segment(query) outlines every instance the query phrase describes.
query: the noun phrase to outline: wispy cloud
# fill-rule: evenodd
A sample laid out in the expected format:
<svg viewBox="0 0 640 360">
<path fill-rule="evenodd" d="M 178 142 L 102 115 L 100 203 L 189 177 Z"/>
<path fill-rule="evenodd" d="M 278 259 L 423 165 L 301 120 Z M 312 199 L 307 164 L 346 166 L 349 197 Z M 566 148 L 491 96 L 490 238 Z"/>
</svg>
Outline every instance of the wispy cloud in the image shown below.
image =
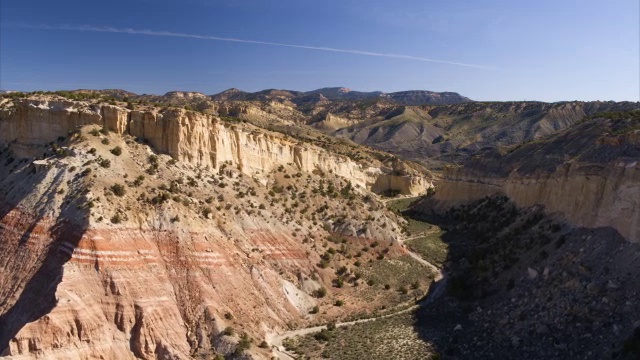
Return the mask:
<svg viewBox="0 0 640 360">
<path fill-rule="evenodd" d="M 489 66 L 454 61 L 437 59 L 401 54 L 376 52 L 353 49 L 344 49 L 328 47 L 293 44 L 233 38 L 216 36 L 184 33 L 141 29 L 90 26 L 86 25 L 82 26 L 60 25 L 55 26 L 42 24 L 38 25 L 26 24 L 17 24 L 12 27 L 46 30 L 64 30 L 69 31 L 92 32 L 114 33 L 153 36 L 188 38 L 216 41 L 220 41 L 241 43 L 283 47 L 312 50 L 339 53 L 343 53 L 375 57 L 392 58 L 426 62 L 439 63 L 481 69 L 493 69 Z"/>
</svg>

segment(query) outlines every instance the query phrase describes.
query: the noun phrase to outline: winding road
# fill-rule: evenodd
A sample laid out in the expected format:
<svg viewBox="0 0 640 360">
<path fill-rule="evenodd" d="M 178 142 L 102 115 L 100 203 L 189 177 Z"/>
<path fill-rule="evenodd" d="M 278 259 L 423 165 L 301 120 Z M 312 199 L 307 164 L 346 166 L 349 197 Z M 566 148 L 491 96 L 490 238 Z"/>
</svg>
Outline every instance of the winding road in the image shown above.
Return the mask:
<svg viewBox="0 0 640 360">
<path fill-rule="evenodd" d="M 443 294 L 446 287 L 447 277 L 443 271 L 424 259 L 419 255 L 411 251 L 403 245 L 404 242 L 426 236 L 423 234 L 411 237 L 403 238 L 396 241 L 403 246 L 403 247 L 411 257 L 432 270 L 435 275 L 434 280 L 427 296 L 418 303 L 409 307 L 389 314 L 363 319 L 352 321 L 337 323 L 336 327 L 352 326 L 356 324 L 370 322 L 398 315 L 412 311 L 422 306 L 433 302 Z M 277 334 L 267 334 L 266 340 L 272 348 L 274 356 L 281 360 L 296 360 L 296 355 L 287 351 L 283 345 L 283 341 L 288 338 L 316 333 L 326 329 L 327 325 L 317 326 L 304 328 Z"/>
</svg>

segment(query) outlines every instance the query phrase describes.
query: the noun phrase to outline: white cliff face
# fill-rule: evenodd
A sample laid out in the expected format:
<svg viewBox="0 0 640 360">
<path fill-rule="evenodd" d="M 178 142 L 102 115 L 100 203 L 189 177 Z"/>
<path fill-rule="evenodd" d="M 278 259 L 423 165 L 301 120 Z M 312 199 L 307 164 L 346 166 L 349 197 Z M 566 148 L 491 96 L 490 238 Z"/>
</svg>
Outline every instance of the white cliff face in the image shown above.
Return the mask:
<svg viewBox="0 0 640 360">
<path fill-rule="evenodd" d="M 119 134 L 127 134 L 148 141 L 157 151 L 166 153 L 178 160 L 198 166 L 216 169 L 226 162 L 250 176 L 270 171 L 282 164 L 295 164 L 301 171 L 310 172 L 316 170 L 333 173 L 348 179 L 355 185 L 381 192 L 387 189 L 396 190 L 404 194 L 418 194 L 424 192 L 426 180 L 413 177 L 380 178 L 382 171 L 379 167 L 371 167 L 357 163 L 346 157 L 333 154 L 324 149 L 241 123 L 228 123 L 210 115 L 174 108 L 161 111 L 134 111 L 111 105 L 91 105 L 85 102 L 28 100 L 18 103 L 13 107 L 0 109 L 0 144 L 15 142 L 25 146 L 25 156 L 38 154 L 31 148 L 50 143 L 61 136 L 66 136 L 80 126 L 88 124 L 99 124 Z"/>
</svg>

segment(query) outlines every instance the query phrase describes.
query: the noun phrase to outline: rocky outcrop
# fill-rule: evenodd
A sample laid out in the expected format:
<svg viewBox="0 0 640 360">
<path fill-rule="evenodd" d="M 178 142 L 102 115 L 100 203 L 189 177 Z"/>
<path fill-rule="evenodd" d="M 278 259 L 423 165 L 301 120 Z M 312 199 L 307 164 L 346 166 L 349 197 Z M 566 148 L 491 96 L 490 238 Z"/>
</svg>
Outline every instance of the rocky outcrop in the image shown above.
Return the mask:
<svg viewBox="0 0 640 360">
<path fill-rule="evenodd" d="M 108 104 L 40 99 L 1 104 L 0 117 L 0 353 L 19 359 L 39 357 L 50 359 L 183 359 L 231 354 L 244 331 L 258 344 L 269 333 L 371 311 L 396 302 L 386 300 L 394 292 L 364 293 L 359 286 L 331 287 L 337 268 L 355 266 L 356 257 L 366 264 L 402 256 L 406 251 L 394 241 L 402 229 L 398 219 L 365 188 L 390 169 L 365 165 L 322 148 L 238 121 L 221 119 L 185 109 L 131 110 Z M 270 350 L 255 346 L 241 357 L 271 358 Z M 328 241 L 341 251 L 329 260 Z M 323 298 L 311 296 L 320 287 L 327 290 Z M 350 299 L 341 307 L 332 306 L 337 299 Z M 368 253 L 360 251 L 376 242 Z M 323 311 L 311 313 L 316 305 Z"/>
<path fill-rule="evenodd" d="M 245 124 L 223 121 L 213 116 L 186 110 L 174 108 L 162 110 L 133 111 L 112 105 L 100 105 L 67 101 L 25 100 L 0 110 L 0 143 L 16 143 L 25 147 L 25 152 L 19 155 L 33 155 L 41 151 L 38 147 L 70 134 L 80 126 L 88 124 L 99 124 L 119 134 L 130 135 L 148 142 L 159 152 L 167 153 L 174 158 L 197 166 L 217 169 L 225 163 L 238 167 L 241 171 L 249 175 L 267 172 L 284 164 L 294 164 L 302 171 L 310 172 L 316 170 L 333 173 L 351 180 L 354 185 L 370 188 L 375 184 L 378 191 L 385 184 L 397 184 L 397 181 L 377 180 L 383 171 L 378 167 L 363 166 L 346 157 L 335 155 L 323 149 Z M 421 190 L 417 184 L 422 181 L 418 179 L 399 187 L 408 191 Z"/>
<path fill-rule="evenodd" d="M 376 193 L 384 193 L 393 194 L 395 193 L 404 195 L 417 194 L 422 194 L 428 192 L 426 191 L 434 185 L 423 177 L 408 175 L 383 174 L 378 177 L 371 190 Z"/>
</svg>

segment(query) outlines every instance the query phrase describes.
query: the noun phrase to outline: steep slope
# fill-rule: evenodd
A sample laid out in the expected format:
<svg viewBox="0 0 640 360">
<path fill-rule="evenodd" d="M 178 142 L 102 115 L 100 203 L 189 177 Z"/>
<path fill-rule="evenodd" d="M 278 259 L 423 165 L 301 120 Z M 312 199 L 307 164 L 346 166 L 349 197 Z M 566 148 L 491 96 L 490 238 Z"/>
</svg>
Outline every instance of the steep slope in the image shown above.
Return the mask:
<svg viewBox="0 0 640 360">
<path fill-rule="evenodd" d="M 237 121 L 225 121 L 205 114 L 173 108 L 131 110 L 97 101 L 76 102 L 42 96 L 18 101 L 2 99 L 0 114 L 0 313 L 0 351 L 16 358 L 45 357 L 63 359 L 184 358 L 214 355 L 270 357 L 270 350 L 257 348 L 242 355 L 243 331 L 258 344 L 267 332 L 350 316 L 400 302 L 400 295 L 358 285 L 355 262 L 376 262 L 386 258 L 399 259 L 406 253 L 394 240 L 399 234 L 403 222 L 385 208 L 369 189 L 378 186 L 389 190 L 388 176 L 400 176 L 372 163 L 361 163 L 304 142 Z M 410 175 L 406 187 L 414 189 L 419 175 Z M 342 306 L 333 306 L 339 298 Z"/>
</svg>

